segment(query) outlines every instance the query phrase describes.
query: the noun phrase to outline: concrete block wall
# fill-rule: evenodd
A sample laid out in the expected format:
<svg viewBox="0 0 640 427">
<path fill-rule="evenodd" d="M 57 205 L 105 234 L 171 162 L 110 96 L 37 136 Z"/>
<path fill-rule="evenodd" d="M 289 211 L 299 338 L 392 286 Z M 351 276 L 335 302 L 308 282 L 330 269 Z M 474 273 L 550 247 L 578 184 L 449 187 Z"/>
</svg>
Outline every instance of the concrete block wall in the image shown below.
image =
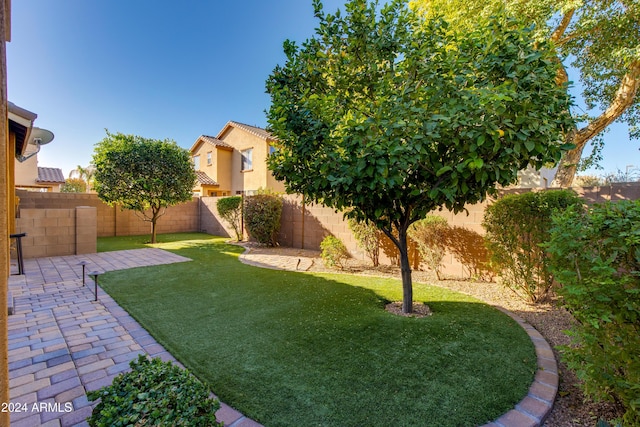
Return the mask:
<svg viewBox="0 0 640 427">
<path fill-rule="evenodd" d="M 97 211 L 96 207 L 80 206 L 75 208 L 75 254 L 88 254 L 97 252 Z"/>
<path fill-rule="evenodd" d="M 16 218 L 16 232 L 28 234 L 22 238 L 23 257 L 29 258 L 79 254 L 96 252 L 97 239 L 96 216 L 96 207 L 78 207 L 73 209 L 23 209 L 20 218 Z"/>
<path fill-rule="evenodd" d="M 75 220 L 90 214 L 75 209 L 80 206 L 93 207 L 96 236 L 113 236 L 142 235 L 150 233 L 150 224 L 138 218 L 134 212 L 106 205 L 93 194 L 33 193 L 18 191 L 20 206 L 17 232 L 26 231 L 29 236 L 22 241 L 28 249 L 29 256 L 47 256 L 71 253 L 71 246 L 85 248 L 84 244 L 88 244 L 90 231 L 78 240 L 67 236 L 71 229 L 69 224 Z M 286 195 L 284 199 L 282 219 L 279 241 L 282 246 L 318 250 L 323 239 L 330 234 L 340 238 L 353 256 L 365 260 L 366 256 L 358 247 L 355 239 L 341 213 L 321 205 L 302 203 L 302 196 Z M 452 231 L 449 241 L 451 249 L 444 261 L 444 273 L 456 277 L 468 277 L 478 273 L 477 267 L 486 255 L 482 241 L 484 233 L 481 223 L 488 202 L 467 206 L 467 212 L 456 214 L 446 211 L 433 212 L 447 219 Z M 168 209 L 166 214 L 158 221 L 158 233 L 185 232 L 198 231 L 226 237 L 235 237 L 234 230 L 217 214 L 217 197 L 203 197 Z M 640 183 L 625 183 L 602 187 L 573 188 L 588 203 L 599 203 L 610 200 L 640 200 Z M 381 263 L 397 263 L 397 254 L 391 242 L 383 238 Z M 419 264 L 415 249 L 410 249 L 414 270 Z M 517 189 L 503 192 L 505 194 L 530 190 Z"/>
<path fill-rule="evenodd" d="M 217 202 L 221 197 L 200 197 L 200 207 L 199 205 L 200 218 L 199 231 L 213 235 L 232 238 L 231 237 L 235 238 L 235 232 L 229 224 L 219 216 L 217 208 Z"/>
<path fill-rule="evenodd" d="M 97 235 L 100 237 L 138 235 L 151 234 L 151 224 L 138 217 L 134 212 L 114 206 L 110 206 L 100 200 L 96 194 L 82 193 L 43 193 L 23 191 L 17 191 L 17 195 L 20 199 L 18 215 L 22 216 L 23 209 L 74 209 L 78 206 L 88 206 L 96 208 Z M 199 202 L 197 198 L 190 201 L 176 206 L 169 207 L 164 215 L 157 221 L 158 233 L 191 232 L 199 230 Z"/>
</svg>

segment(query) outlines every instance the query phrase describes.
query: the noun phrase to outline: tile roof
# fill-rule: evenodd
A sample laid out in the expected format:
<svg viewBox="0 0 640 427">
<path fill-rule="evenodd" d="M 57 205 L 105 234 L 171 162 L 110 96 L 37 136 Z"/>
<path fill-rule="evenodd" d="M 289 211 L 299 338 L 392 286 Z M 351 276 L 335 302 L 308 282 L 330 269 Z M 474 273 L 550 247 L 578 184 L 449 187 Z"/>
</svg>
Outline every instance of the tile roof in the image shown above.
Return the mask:
<svg viewBox="0 0 640 427">
<path fill-rule="evenodd" d="M 196 171 L 196 173 L 197 181 L 202 185 L 219 185 L 216 181 L 209 177 L 205 172 L 201 171 Z"/>
<path fill-rule="evenodd" d="M 38 167 L 38 177 L 36 182 L 44 182 L 61 183 L 65 183 L 65 179 L 61 169 L 57 168 L 42 167 Z"/>
<path fill-rule="evenodd" d="M 201 135 L 195 142 L 190 149 L 190 153 L 194 153 L 199 146 L 203 143 L 207 143 L 219 148 L 232 151 L 233 147 L 227 143 L 215 137 L 210 136 L 206 135 Z"/>
<path fill-rule="evenodd" d="M 243 130 L 265 140 L 273 140 L 275 139 L 272 134 L 265 129 L 233 121 L 229 121 L 223 129 L 218 136 L 219 137 L 227 130 L 229 126 L 232 126 Z"/>
<path fill-rule="evenodd" d="M 229 148 L 233 148 L 232 146 L 225 142 L 215 137 L 210 136 L 206 135 L 201 135 L 200 139 L 209 143 L 215 146 L 217 146 Z"/>
</svg>

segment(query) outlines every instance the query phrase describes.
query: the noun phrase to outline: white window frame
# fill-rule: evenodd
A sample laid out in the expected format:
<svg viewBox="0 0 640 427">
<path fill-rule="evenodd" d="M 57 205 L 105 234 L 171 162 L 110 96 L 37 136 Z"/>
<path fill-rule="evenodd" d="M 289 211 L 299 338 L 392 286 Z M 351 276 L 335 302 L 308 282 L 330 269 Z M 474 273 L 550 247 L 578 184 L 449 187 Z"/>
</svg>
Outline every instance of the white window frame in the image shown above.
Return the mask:
<svg viewBox="0 0 640 427">
<path fill-rule="evenodd" d="M 252 158 L 253 148 L 247 148 L 249 149 L 242 150 L 241 153 L 241 171 L 249 171 L 253 170 L 253 162 Z"/>
</svg>

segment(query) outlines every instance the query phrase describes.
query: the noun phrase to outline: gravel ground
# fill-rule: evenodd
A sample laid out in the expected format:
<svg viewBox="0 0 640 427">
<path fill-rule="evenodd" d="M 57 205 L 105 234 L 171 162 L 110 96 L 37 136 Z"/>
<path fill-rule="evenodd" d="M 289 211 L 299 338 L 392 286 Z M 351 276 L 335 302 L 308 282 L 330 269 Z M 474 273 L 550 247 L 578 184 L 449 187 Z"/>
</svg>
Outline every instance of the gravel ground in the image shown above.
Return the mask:
<svg viewBox="0 0 640 427">
<path fill-rule="evenodd" d="M 429 283 L 471 295 L 490 304 L 500 306 L 523 318 L 537 329 L 554 349 L 560 376 L 559 390 L 551 413 L 544 424 L 545 427 L 580 427 L 595 426 L 599 419 L 608 420 L 621 417 L 623 411 L 610 402 L 596 403 L 586 398 L 578 387 L 578 379 L 560 360 L 560 356 L 555 346 L 569 344 L 569 338 L 564 333 L 575 321 L 567 311 L 558 307 L 552 302 L 534 305 L 525 302 L 508 289 L 496 283 L 459 280 L 436 280 L 431 273 L 422 271 L 413 271 L 413 281 Z M 337 272 L 324 266 L 318 252 L 288 248 L 267 248 L 252 246 L 251 253 L 309 257 L 315 259 L 308 271 L 323 272 Z M 368 266 L 366 262 L 351 259 L 347 262 L 344 272 L 363 274 L 400 277 L 399 268 L 386 266 L 375 268 Z"/>
</svg>

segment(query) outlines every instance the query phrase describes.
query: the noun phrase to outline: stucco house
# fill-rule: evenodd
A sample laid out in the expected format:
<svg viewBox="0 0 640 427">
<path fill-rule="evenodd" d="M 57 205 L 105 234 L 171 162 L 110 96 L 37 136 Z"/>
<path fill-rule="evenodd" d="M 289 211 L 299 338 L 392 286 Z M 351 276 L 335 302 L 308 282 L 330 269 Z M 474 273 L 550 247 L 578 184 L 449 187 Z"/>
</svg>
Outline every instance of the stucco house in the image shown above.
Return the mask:
<svg viewBox="0 0 640 427">
<path fill-rule="evenodd" d="M 32 191 L 53 192 L 60 192 L 61 186 L 65 183 L 65 179 L 62 170 L 58 168 L 44 167 L 37 166 L 37 155 L 20 163 L 16 158 L 15 173 L 15 185 L 17 189 Z"/>
<path fill-rule="evenodd" d="M 272 151 L 275 138 L 265 129 L 236 122 L 230 120 L 215 137 L 203 135 L 196 140 L 190 150 L 198 180 L 194 189 L 194 196 L 225 196 L 241 194 L 253 194 L 260 189 L 267 189 L 278 192 L 284 192 L 284 184 L 276 180 L 268 169 L 266 162 L 267 157 Z"/>
</svg>

